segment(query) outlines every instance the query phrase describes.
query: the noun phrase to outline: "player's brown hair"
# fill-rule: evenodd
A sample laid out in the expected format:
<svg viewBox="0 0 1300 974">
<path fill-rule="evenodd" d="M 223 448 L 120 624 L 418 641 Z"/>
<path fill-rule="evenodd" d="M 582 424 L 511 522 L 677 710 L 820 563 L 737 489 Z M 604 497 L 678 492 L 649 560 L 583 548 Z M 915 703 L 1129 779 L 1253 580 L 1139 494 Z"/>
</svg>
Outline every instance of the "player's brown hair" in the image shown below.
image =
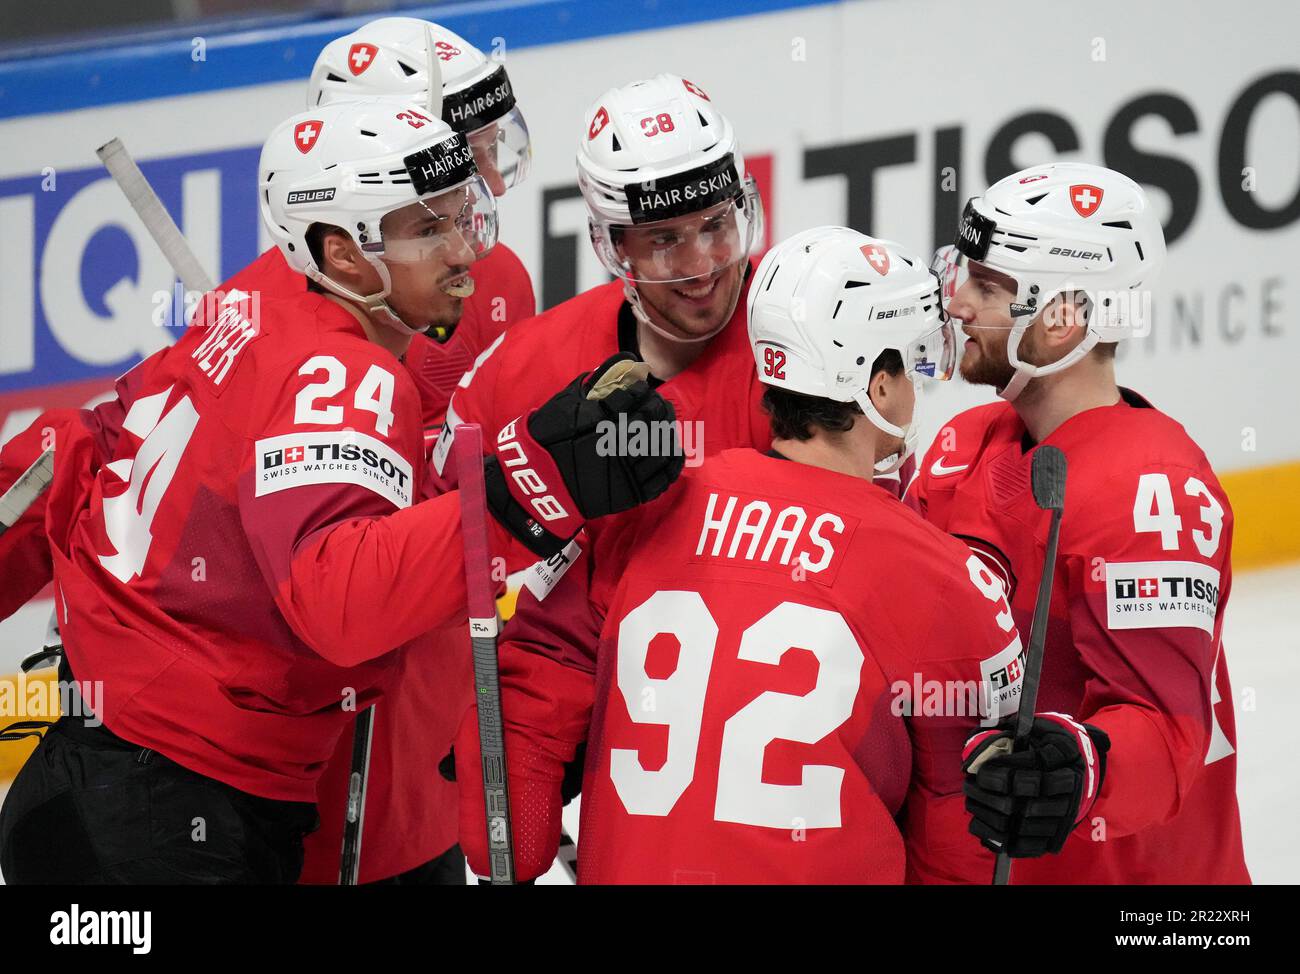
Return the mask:
<svg viewBox="0 0 1300 974">
<path fill-rule="evenodd" d="M 852 427 L 857 417 L 862 415 L 860 408 L 853 402 L 840 402 L 826 398 L 810 396 L 770 386 L 765 390 L 762 402 L 764 409 L 769 414 L 773 438 L 805 441 L 812 438 L 814 428 L 820 428 L 830 432 L 845 432 Z M 904 368 L 901 356 L 896 350 L 887 349 L 874 360 L 871 369 L 871 377 L 882 371 L 893 377 L 900 374 Z"/>
</svg>

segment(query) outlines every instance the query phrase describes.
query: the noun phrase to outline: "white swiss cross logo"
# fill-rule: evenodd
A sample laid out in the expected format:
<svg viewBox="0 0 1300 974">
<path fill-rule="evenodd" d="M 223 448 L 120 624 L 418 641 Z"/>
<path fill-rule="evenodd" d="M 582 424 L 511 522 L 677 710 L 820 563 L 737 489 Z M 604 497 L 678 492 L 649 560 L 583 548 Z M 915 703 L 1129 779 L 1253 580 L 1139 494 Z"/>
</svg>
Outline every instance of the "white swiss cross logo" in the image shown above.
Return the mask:
<svg viewBox="0 0 1300 974">
<path fill-rule="evenodd" d="M 1085 184 L 1077 184 L 1069 187 L 1070 200 L 1074 208 L 1079 215 L 1086 218 L 1091 216 L 1099 207 L 1104 194 L 1103 190 L 1097 186 Z"/>
<path fill-rule="evenodd" d="M 375 45 L 367 43 L 355 43 L 350 47 L 348 57 L 348 68 L 354 76 L 359 76 L 369 67 L 377 53 L 377 49 Z"/>
<path fill-rule="evenodd" d="M 889 256 L 884 249 L 875 244 L 870 244 L 859 248 L 875 271 L 883 276 L 887 274 L 890 264 Z"/>
<path fill-rule="evenodd" d="M 1151 578 L 1143 578 L 1138 580 L 1138 587 L 1139 595 L 1144 598 L 1153 598 L 1158 596 L 1159 592 L 1159 584 L 1157 579 Z"/>
<path fill-rule="evenodd" d="M 322 122 L 318 120 L 307 120 L 297 124 L 294 129 L 294 142 L 299 151 L 304 154 L 310 151 L 319 137 L 322 127 Z"/>
</svg>

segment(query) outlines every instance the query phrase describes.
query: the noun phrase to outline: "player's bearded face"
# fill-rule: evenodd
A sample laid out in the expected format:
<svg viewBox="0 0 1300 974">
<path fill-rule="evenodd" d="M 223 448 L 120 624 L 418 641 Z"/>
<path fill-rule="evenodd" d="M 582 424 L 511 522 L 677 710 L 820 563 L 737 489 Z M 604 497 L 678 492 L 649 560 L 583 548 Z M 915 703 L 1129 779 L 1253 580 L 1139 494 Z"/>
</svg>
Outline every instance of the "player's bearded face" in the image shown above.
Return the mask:
<svg viewBox="0 0 1300 974">
<path fill-rule="evenodd" d="M 655 225 L 624 229 L 618 247 L 639 278 L 635 285 L 647 310 L 684 337 L 697 337 L 717 330 L 733 314 L 743 282 L 745 260 L 737 258 L 745 250 L 731 201 L 705 211 Z M 653 264 L 653 272 L 642 270 Z"/>
<path fill-rule="evenodd" d="M 414 328 L 451 330 L 460 321 L 463 299 L 473 293 L 474 283 L 468 271 L 476 257 L 475 248 L 462 222 L 473 189 L 462 188 L 425 201 L 415 203 L 386 215 L 381 224 L 385 247 L 384 261 L 392 282 L 388 303 L 404 322 Z"/>
<path fill-rule="evenodd" d="M 947 308 L 949 314 L 960 322 L 961 331 L 967 338 L 959 365 L 961 376 L 969 383 L 1003 388 L 1010 382 L 1015 371 L 1007 356 L 1007 336 L 1014 323 L 1009 307 L 1016 297 L 1016 285 L 1011 278 L 973 261 L 969 264 L 969 276 L 949 302 Z M 1030 339 L 1027 334 L 1022 342 L 1019 354 L 1022 360 L 1028 361 L 1026 354 Z"/>
</svg>

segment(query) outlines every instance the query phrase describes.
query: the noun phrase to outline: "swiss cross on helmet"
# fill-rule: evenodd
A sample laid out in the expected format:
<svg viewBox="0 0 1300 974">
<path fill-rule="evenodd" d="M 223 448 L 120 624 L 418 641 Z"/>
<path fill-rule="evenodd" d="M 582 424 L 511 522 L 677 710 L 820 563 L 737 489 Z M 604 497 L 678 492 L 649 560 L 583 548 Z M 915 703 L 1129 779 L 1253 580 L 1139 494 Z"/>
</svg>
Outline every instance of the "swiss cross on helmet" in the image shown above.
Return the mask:
<svg viewBox="0 0 1300 974">
<path fill-rule="evenodd" d="M 1166 250 L 1163 229 L 1144 191 L 1132 179 L 1110 169 L 1081 163 L 1057 163 L 1033 167 L 1008 176 L 966 204 L 955 239 L 955 254 L 944 255 L 948 273 L 959 274 L 966 261 L 974 261 L 1013 279 L 1017 291 L 1007 310 L 1014 323 L 1007 338 L 1008 360 L 1017 373 L 1000 395 L 1012 400 L 1030 379 L 1060 371 L 1083 358 L 1099 341 L 1114 342 L 1143 332 L 1149 324 L 1150 285 L 1162 266 Z M 1056 362 L 1038 367 L 1021 361 L 1018 354 L 1021 338 L 1041 311 L 1060 294 L 1080 294 L 1087 298 L 1083 311 L 1086 333 L 1081 342 Z"/>
<path fill-rule="evenodd" d="M 856 403 L 873 426 L 903 440 L 903 450 L 877 464 L 877 473 L 893 472 L 915 449 L 920 425 L 915 420 L 903 428 L 887 420 L 873 405 L 868 391 L 874 362 L 887 350 L 897 351 L 912 381 L 950 379 L 956 363 L 956 335 L 943 311 L 938 278 L 914 255 L 895 243 L 875 239 L 844 227 L 821 227 L 802 232 L 773 247 L 760 262 L 748 299 L 748 332 L 761 382 L 809 396 Z"/>
<path fill-rule="evenodd" d="M 466 136 L 474 150 L 478 167 L 496 196 L 525 179 L 532 158 L 530 137 L 504 65 L 485 56 L 479 49 L 445 27 L 411 17 L 386 17 L 370 22 L 352 33 L 327 44 L 317 59 L 309 85 L 307 107 L 375 97 L 393 98 L 406 104 L 429 105 L 430 58 L 436 62 L 434 69 L 441 77 L 441 118 L 454 130 Z"/>
<path fill-rule="evenodd" d="M 632 228 L 652 228 L 687 215 L 716 211 L 725 216 L 725 241 L 714 233 L 714 271 L 746 259 L 762 230 L 762 208 L 754 180 L 747 172 L 731 124 L 696 84 L 673 75 L 664 74 L 607 91 L 588 108 L 578 154 L 579 185 L 588 210 L 593 245 L 605 268 L 629 283 L 682 281 L 699 276 L 699 271 L 685 272 L 674 258 L 673 248 L 683 241 L 670 241 L 633 261 L 620 246 L 620 233 Z"/>
</svg>

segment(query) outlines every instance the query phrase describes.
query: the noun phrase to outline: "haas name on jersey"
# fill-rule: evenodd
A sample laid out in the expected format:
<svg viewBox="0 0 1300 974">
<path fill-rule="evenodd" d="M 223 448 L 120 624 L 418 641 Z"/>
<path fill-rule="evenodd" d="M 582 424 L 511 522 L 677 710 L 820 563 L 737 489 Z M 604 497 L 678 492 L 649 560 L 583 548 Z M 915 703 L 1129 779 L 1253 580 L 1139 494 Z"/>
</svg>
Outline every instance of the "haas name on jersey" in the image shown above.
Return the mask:
<svg viewBox="0 0 1300 974">
<path fill-rule="evenodd" d="M 774 566 L 798 566 L 810 574 L 823 573 L 832 563 L 836 554 L 835 543 L 845 539 L 845 520 L 833 512 L 811 513 L 803 506 L 755 497 L 744 501 L 738 496 L 714 491 L 709 494 L 698 537 L 696 556 L 748 562 L 759 562 Z"/>
</svg>

